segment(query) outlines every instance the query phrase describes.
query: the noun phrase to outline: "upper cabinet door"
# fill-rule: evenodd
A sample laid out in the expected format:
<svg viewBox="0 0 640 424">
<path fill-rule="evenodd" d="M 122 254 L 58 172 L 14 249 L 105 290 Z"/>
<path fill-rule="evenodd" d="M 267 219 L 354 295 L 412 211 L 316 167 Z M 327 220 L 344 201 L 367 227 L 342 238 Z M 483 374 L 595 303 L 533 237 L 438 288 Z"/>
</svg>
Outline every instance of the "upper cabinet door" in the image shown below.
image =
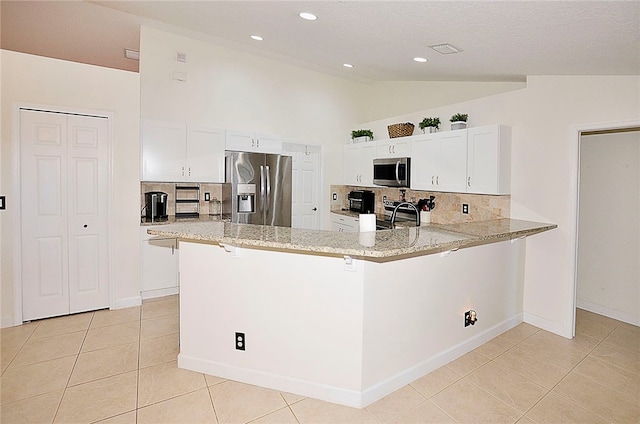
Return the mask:
<svg viewBox="0 0 640 424">
<path fill-rule="evenodd" d="M 440 133 L 439 136 L 440 143 L 439 150 L 440 154 L 438 160 L 440 167 L 436 182 L 438 191 L 453 192 L 466 192 L 465 186 L 467 173 L 467 130 L 456 130 Z"/>
<path fill-rule="evenodd" d="M 344 181 L 346 185 L 367 186 L 373 186 L 373 160 L 376 155 L 376 143 L 372 142 L 364 142 L 366 143 L 350 144 L 346 145 L 344 149 Z"/>
<path fill-rule="evenodd" d="M 440 140 L 438 135 L 434 133 L 421 136 L 415 138 L 412 144 L 411 181 L 411 188 L 415 190 L 428 190 L 430 191 L 437 190 L 436 179 L 439 173 Z"/>
<path fill-rule="evenodd" d="M 387 140 L 377 142 L 376 155 L 377 158 L 391 158 L 410 157 L 411 155 L 412 138 L 407 137 L 403 138 L 398 138 Z"/>
<path fill-rule="evenodd" d="M 483 127 L 469 128 L 467 154 L 468 158 L 467 173 L 467 192 L 483 194 L 510 194 L 511 150 L 511 128 L 503 125 L 492 125 Z"/>
<path fill-rule="evenodd" d="M 187 169 L 186 176 L 186 181 L 217 183 L 224 183 L 225 177 L 225 130 L 221 129 L 198 126 L 189 126 L 187 133 L 186 164 Z"/>
<path fill-rule="evenodd" d="M 415 138 L 412 148 L 412 178 L 411 185 L 413 189 L 446 192 L 465 192 L 467 150 L 466 141 L 466 130 L 428 134 Z"/>
<path fill-rule="evenodd" d="M 147 120 L 143 120 L 142 125 L 142 175 L 141 177 L 143 181 L 163 181 L 167 182 L 180 181 L 184 179 L 186 172 L 185 164 L 186 142 L 187 137 L 186 124 L 182 123 Z"/>
<path fill-rule="evenodd" d="M 278 154 L 282 152 L 282 141 L 280 135 L 273 135 L 242 131 L 234 130 L 227 130 L 226 135 L 226 150 L 265 153 L 274 153 Z"/>
</svg>

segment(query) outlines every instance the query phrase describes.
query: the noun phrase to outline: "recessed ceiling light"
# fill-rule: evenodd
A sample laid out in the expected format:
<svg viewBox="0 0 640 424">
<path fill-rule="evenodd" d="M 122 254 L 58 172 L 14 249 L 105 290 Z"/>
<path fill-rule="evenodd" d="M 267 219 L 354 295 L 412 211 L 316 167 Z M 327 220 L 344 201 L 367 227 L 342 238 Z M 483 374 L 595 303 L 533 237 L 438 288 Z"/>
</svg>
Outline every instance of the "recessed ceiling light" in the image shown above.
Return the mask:
<svg viewBox="0 0 640 424">
<path fill-rule="evenodd" d="M 347 68 L 353 68 L 353 65 L 348 63 L 344 63 L 343 66 Z"/>
<path fill-rule="evenodd" d="M 263 41 L 263 37 L 256 35 L 251 35 L 251 39 L 258 41 Z"/>
<path fill-rule="evenodd" d="M 414 57 L 413 59 L 414 61 L 422 63 L 427 62 L 427 59 L 422 57 Z"/>
<path fill-rule="evenodd" d="M 302 18 L 306 20 L 313 21 L 317 19 L 317 18 L 314 14 L 306 12 L 302 12 L 298 15 Z"/>
<path fill-rule="evenodd" d="M 452 45 L 447 43 L 443 43 L 441 44 L 433 45 L 429 46 L 429 47 L 438 52 L 442 54 L 449 54 L 458 53 L 462 51 L 463 50 L 459 49 Z"/>
</svg>

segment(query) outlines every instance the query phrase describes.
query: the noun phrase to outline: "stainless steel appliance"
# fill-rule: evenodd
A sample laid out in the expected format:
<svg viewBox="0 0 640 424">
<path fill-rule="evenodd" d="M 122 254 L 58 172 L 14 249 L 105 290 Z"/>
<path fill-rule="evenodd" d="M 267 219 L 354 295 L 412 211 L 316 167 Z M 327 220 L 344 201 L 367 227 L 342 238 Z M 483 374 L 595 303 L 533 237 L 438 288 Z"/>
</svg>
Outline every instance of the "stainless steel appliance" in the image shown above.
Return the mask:
<svg viewBox="0 0 640 424">
<path fill-rule="evenodd" d="M 349 209 L 354 212 L 370 214 L 368 213 L 375 213 L 375 193 L 371 191 L 367 190 L 356 190 L 350 192 L 348 196 L 349 204 Z"/>
<path fill-rule="evenodd" d="M 145 199 L 146 219 L 151 221 L 151 222 L 167 220 L 168 219 L 167 208 L 167 201 L 168 197 L 167 193 L 158 191 L 154 191 L 150 192 L 145 192 Z"/>
<path fill-rule="evenodd" d="M 226 181 L 229 185 L 231 190 L 230 201 L 232 222 L 241 223 L 291 227 L 292 195 L 292 160 L 291 156 L 244 152 L 226 151 Z"/>
<path fill-rule="evenodd" d="M 410 173 L 411 159 L 407 157 L 403 157 L 401 158 L 386 158 L 374 159 L 373 164 L 373 183 L 380 186 L 397 187 L 410 187 Z"/>
</svg>

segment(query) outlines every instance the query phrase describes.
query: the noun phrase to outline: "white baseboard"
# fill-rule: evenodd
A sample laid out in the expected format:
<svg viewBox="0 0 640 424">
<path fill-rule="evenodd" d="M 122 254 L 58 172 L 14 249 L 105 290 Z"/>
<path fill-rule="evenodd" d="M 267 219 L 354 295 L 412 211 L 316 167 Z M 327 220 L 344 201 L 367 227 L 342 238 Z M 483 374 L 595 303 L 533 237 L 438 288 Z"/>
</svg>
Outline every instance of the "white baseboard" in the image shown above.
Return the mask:
<svg viewBox="0 0 640 424">
<path fill-rule="evenodd" d="M 141 292 L 141 296 L 142 300 L 150 299 L 155 298 L 179 294 L 179 287 L 172 287 L 170 288 L 160 289 L 154 290 L 150 290 Z"/>
<path fill-rule="evenodd" d="M 131 307 L 140 306 L 142 303 L 142 297 L 140 296 L 135 296 L 135 297 L 116 299 L 115 302 L 115 309 L 121 309 Z"/>
<path fill-rule="evenodd" d="M 0 317 L 0 328 L 4 328 L 11 327 L 15 325 L 14 318 L 13 316 L 4 316 Z M 20 324 L 17 325 L 21 325 L 21 322 Z"/>
<path fill-rule="evenodd" d="M 608 317 L 614 319 L 627 323 L 638 326 L 640 326 L 640 316 L 631 314 L 621 311 L 616 310 L 600 305 L 589 302 L 583 300 L 577 299 L 577 307 L 584 310 Z"/>
<path fill-rule="evenodd" d="M 326 385 L 285 376 L 250 369 L 242 368 L 190 356 L 180 353 L 178 357 L 178 367 L 240 382 L 296 394 L 346 406 L 358 408 L 363 408 L 367 406 L 436 369 L 452 361 L 485 343 L 497 336 L 523 322 L 523 314 L 519 314 L 498 324 L 482 333 L 419 363 L 389 378 L 361 391 Z"/>
<path fill-rule="evenodd" d="M 524 322 L 553 333 L 569 339 L 573 338 L 573 328 L 567 328 L 555 322 L 549 321 L 535 315 L 524 312 L 523 316 L 524 318 Z"/>
</svg>

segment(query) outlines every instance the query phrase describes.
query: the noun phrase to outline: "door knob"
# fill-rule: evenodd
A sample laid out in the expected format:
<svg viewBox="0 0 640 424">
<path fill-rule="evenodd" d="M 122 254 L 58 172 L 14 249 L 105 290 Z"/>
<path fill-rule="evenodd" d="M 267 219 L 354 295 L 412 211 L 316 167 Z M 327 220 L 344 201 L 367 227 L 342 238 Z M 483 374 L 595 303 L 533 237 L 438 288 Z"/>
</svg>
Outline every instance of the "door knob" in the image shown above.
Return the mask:
<svg viewBox="0 0 640 424">
<path fill-rule="evenodd" d="M 312 211 L 317 211 L 317 207 L 313 207 L 315 208 L 312 208 Z"/>
</svg>

